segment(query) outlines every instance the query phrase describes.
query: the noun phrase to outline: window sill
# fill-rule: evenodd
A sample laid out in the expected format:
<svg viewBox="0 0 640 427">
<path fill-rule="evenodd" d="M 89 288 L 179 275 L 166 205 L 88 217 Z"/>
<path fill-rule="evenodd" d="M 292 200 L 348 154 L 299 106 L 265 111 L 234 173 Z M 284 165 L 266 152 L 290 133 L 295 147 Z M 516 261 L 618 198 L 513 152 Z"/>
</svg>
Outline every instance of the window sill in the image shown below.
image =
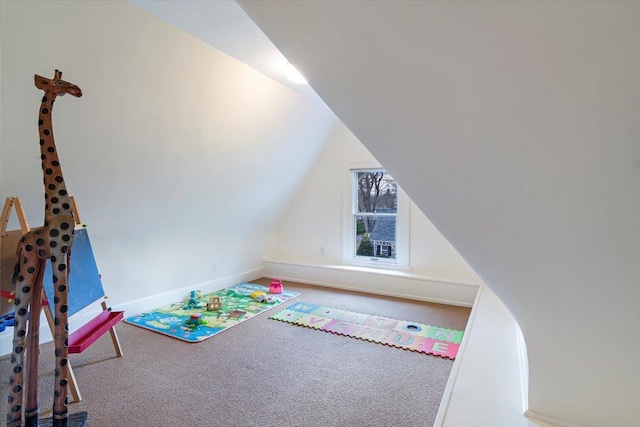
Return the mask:
<svg viewBox="0 0 640 427">
<path fill-rule="evenodd" d="M 380 261 L 369 261 L 364 259 L 362 260 L 343 260 L 342 263 L 344 266 L 353 267 L 360 267 L 368 269 L 372 271 L 384 270 L 387 271 L 395 271 L 404 272 L 408 273 L 412 271 L 412 268 L 408 266 L 398 265 L 399 264 L 382 260 Z"/>
<path fill-rule="evenodd" d="M 263 260 L 263 276 L 289 281 L 353 291 L 452 305 L 470 307 L 475 300 L 478 289 L 481 285 L 480 278 L 434 274 L 423 272 L 405 272 L 366 267 L 345 265 L 338 262 L 334 264 L 328 264 L 310 262 L 275 260 Z"/>
<path fill-rule="evenodd" d="M 305 267 L 319 269 L 363 273 L 373 275 L 388 276 L 421 281 L 426 281 L 463 286 L 469 286 L 475 288 L 479 288 L 482 283 L 480 279 L 475 277 L 451 275 L 420 271 L 414 271 L 409 268 L 396 267 L 395 269 L 375 268 L 367 266 L 343 263 L 337 264 L 328 264 L 312 262 L 298 261 L 289 261 L 270 259 L 264 259 L 263 263 L 275 265 Z"/>
</svg>

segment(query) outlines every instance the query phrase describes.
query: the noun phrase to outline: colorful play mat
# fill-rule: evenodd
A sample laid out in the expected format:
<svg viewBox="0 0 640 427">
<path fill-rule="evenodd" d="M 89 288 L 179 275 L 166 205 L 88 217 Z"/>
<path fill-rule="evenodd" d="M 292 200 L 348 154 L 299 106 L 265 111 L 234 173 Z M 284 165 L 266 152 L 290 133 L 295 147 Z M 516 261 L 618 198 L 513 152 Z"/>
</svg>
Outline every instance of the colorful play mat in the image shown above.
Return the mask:
<svg viewBox="0 0 640 427">
<path fill-rule="evenodd" d="M 354 312 L 303 302 L 298 302 L 269 317 L 271 319 L 341 335 L 422 353 L 455 359 L 463 335 L 462 331 L 455 330 Z"/>
<path fill-rule="evenodd" d="M 269 294 L 269 288 L 251 283 L 243 283 L 211 293 L 199 295 L 196 291 L 192 291 L 190 299 L 148 312 L 126 318 L 124 322 L 189 342 L 201 342 L 229 328 L 245 321 L 261 313 L 285 302 L 299 295 L 299 293 L 285 291 L 280 294 Z"/>
</svg>

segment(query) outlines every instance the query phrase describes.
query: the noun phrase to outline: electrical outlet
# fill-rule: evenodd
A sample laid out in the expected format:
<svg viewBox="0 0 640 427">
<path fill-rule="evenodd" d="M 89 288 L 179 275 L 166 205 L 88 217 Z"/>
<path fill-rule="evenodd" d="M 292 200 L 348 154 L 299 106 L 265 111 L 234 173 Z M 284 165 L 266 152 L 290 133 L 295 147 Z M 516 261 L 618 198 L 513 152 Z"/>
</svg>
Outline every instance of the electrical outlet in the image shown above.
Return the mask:
<svg viewBox="0 0 640 427">
<path fill-rule="evenodd" d="M 218 267 L 216 263 L 215 262 L 212 266 L 212 273 L 216 273 L 217 271 L 217 267 Z"/>
<path fill-rule="evenodd" d="M 322 254 L 324 257 L 325 253 L 325 249 L 323 245 L 320 249 L 321 256 Z"/>
</svg>

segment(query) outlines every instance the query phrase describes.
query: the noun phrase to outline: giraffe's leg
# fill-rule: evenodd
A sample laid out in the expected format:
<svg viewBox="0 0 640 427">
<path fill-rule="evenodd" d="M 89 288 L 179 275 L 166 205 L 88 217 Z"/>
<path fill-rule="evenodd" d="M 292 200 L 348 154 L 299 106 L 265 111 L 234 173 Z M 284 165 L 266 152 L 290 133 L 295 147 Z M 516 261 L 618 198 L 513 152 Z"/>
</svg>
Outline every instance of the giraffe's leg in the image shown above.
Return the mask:
<svg viewBox="0 0 640 427">
<path fill-rule="evenodd" d="M 45 268 L 45 261 L 41 259 L 38 267 L 36 280 L 33 282 L 30 309 L 30 314 L 27 347 L 27 378 L 25 386 L 27 394 L 25 408 L 25 427 L 38 427 L 38 417 L 39 413 L 38 400 L 38 376 L 39 342 L 40 317 L 42 306 L 42 302 L 43 276 Z"/>
<path fill-rule="evenodd" d="M 54 384 L 53 427 L 67 427 L 68 409 L 68 380 L 69 376 L 68 353 L 68 250 L 70 246 L 59 246 L 52 248 L 51 257 L 51 262 L 53 277 L 53 283 L 55 292 L 54 305 L 54 323 L 55 325 L 54 334 L 56 362 Z"/>
<path fill-rule="evenodd" d="M 7 427 L 20 426 L 22 415 L 25 343 L 27 331 L 27 315 L 29 304 L 32 294 L 32 288 L 37 276 L 37 269 L 40 262 L 32 244 L 26 243 L 24 236 L 17 252 L 17 260 L 18 265 L 15 295 L 15 315 L 14 328 L 13 351 L 11 358 L 11 373 L 9 381 L 10 387 L 8 399 Z"/>
</svg>

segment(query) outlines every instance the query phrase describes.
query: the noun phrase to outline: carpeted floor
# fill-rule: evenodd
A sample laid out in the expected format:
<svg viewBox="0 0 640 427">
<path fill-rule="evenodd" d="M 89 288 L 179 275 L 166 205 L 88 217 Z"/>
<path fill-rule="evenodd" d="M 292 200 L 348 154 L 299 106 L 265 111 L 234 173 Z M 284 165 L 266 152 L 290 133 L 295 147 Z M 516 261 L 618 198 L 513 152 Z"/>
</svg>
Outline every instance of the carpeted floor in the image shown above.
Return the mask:
<svg viewBox="0 0 640 427">
<path fill-rule="evenodd" d="M 107 334 L 80 355 L 71 355 L 71 361 L 84 401 L 70 406 L 71 412 L 88 411 L 87 427 L 230 426 L 432 426 L 453 362 L 445 359 L 289 325 L 270 319 L 268 311 L 202 343 L 190 344 L 120 322 L 117 328 L 124 354 L 123 358 L 116 358 Z M 299 292 L 304 300 L 352 311 L 464 330 L 471 309 L 356 293 L 286 282 L 285 289 Z M 43 413 L 50 414 L 52 391 L 53 345 L 49 342 L 41 347 L 40 407 Z M 0 395 L 8 392 L 9 356 L 0 359 Z M 0 420 L 5 420 L 6 404 L 0 404 Z M 268 285 L 267 278 L 253 282 Z M 273 310 L 283 309 L 288 303 Z"/>
</svg>

